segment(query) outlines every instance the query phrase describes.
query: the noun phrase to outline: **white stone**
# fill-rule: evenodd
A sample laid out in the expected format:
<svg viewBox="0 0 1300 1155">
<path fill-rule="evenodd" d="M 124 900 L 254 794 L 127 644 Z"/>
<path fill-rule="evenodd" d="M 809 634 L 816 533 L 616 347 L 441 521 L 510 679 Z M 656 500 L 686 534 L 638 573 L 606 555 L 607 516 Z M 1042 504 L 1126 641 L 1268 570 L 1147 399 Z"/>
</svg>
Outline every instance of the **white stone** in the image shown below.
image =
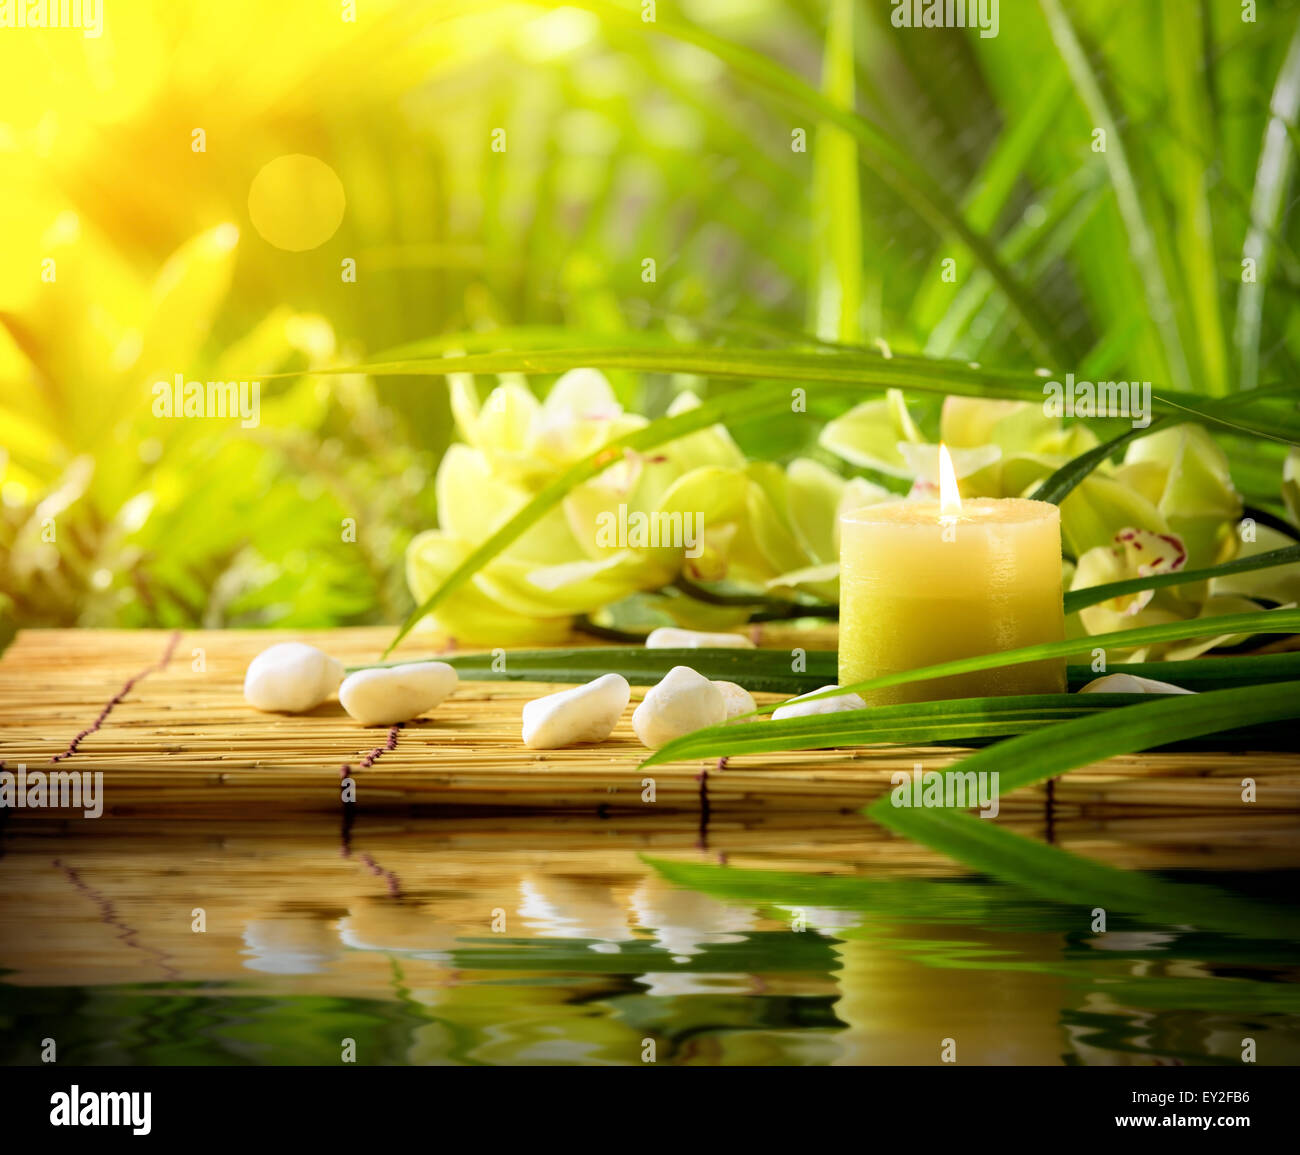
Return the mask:
<svg viewBox="0 0 1300 1155">
<path fill-rule="evenodd" d="M 712 683 L 722 694 L 726 711 L 726 720 L 729 724 L 740 715 L 748 714 L 756 709 L 756 704 L 752 695 L 737 683 L 726 681 L 716 681 Z M 755 719 L 745 719 L 750 722 Z"/>
<path fill-rule="evenodd" d="M 597 678 L 587 684 L 552 694 L 526 703 L 522 713 L 522 737 L 525 745 L 534 749 L 553 749 L 581 742 L 599 742 L 609 737 L 630 700 L 630 685 L 620 674 L 610 673 Z"/>
<path fill-rule="evenodd" d="M 649 748 L 657 748 L 675 738 L 702 728 L 723 723 L 728 716 L 723 692 L 712 682 L 687 666 L 676 666 L 656 685 L 650 689 L 633 714 L 633 728 L 640 741 Z"/>
<path fill-rule="evenodd" d="M 650 632 L 645 641 L 646 648 L 755 648 L 753 642 L 746 636 L 734 633 L 711 633 L 671 627 L 660 627 Z"/>
<path fill-rule="evenodd" d="M 391 667 L 363 669 L 348 676 L 339 688 L 339 699 L 345 710 L 363 726 L 391 725 L 417 717 L 436 706 L 455 690 L 458 684 L 457 671 L 447 663 L 430 661 L 410 663 Z"/>
<path fill-rule="evenodd" d="M 249 704 L 262 711 L 296 713 L 311 710 L 329 698 L 338 687 L 345 673 L 342 663 L 315 647 L 302 643 L 279 643 L 268 648 L 256 656 L 249 665 L 244 679 L 244 695 Z"/>
<path fill-rule="evenodd" d="M 856 693 L 847 693 L 812 701 L 804 701 L 814 694 L 820 694 L 826 691 L 839 689 L 837 685 L 827 685 L 817 690 L 796 698 L 776 709 L 771 716 L 774 720 L 862 709 L 866 708 L 866 702 Z"/>
<path fill-rule="evenodd" d="M 1191 694 L 1197 692 L 1164 682 L 1124 673 L 1117 673 L 1100 677 L 1090 682 L 1080 689 L 1079 693 L 1128 693 L 1151 694 Z"/>
</svg>

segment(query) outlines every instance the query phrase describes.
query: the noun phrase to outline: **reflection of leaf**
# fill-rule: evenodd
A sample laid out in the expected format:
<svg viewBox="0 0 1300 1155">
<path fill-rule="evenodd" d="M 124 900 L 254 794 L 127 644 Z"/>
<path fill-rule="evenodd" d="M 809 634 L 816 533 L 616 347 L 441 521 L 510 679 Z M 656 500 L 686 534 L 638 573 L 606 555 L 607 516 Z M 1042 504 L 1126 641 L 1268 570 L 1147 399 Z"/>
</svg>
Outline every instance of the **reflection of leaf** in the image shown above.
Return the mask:
<svg viewBox="0 0 1300 1155">
<path fill-rule="evenodd" d="M 1104 866 L 994 828 L 998 834 L 1067 860 L 1083 884 L 1084 892 L 1046 893 L 1025 881 L 1006 870 L 968 861 L 983 876 L 950 878 L 878 877 L 743 868 L 661 859 L 643 855 L 642 859 L 673 884 L 732 904 L 786 911 L 817 909 L 861 914 L 861 928 L 836 930 L 836 938 L 870 937 L 882 947 L 902 950 L 926 965 L 1059 973 L 1086 983 L 1098 978 L 1093 964 L 1012 958 L 984 940 L 977 946 L 959 938 L 914 940 L 872 934 L 874 925 L 941 925 L 1034 934 L 1076 935 L 1090 920 L 1079 908 L 1093 905 L 1090 869 L 1095 868 L 1112 881 L 1104 893 L 1112 931 L 1127 927 L 1126 914 L 1146 918 L 1146 903 L 1175 899 L 1180 917 L 1195 907 L 1195 925 L 1218 926 L 1212 920 L 1221 911 L 1231 920 L 1241 905 L 1237 896 L 1213 887 L 1168 881 Z M 1250 964 L 1290 962 L 1298 956 L 1296 945 L 1274 930 L 1274 907 L 1257 904 L 1249 911 L 1250 928 L 1229 927 L 1235 937 L 1214 946 L 1214 957 Z M 1160 1005 L 1188 995 L 1187 982 L 1172 982 L 1162 991 L 1147 976 L 1128 985 L 1121 1000 L 1138 1005 Z M 1151 950 L 1151 958 L 1204 960 L 1206 944 L 1193 938 L 1184 945 L 1175 940 Z M 1225 1001 L 1250 1003 L 1252 987 L 1234 982 L 1212 993 Z M 1208 1006 L 1212 984 L 1199 977 L 1193 980 L 1197 1006 Z M 1122 957 L 1142 957 L 1147 948 L 1125 950 Z M 1107 976 L 1107 988 L 1122 978 Z M 1169 918 L 1155 920 L 1169 926 Z"/>
<path fill-rule="evenodd" d="M 863 813 L 897 833 L 940 852 L 973 869 L 1016 884 L 1041 897 L 1072 906 L 1124 911 L 1166 926 L 1185 924 L 1263 939 L 1293 942 L 1300 937 L 1300 916 L 1292 909 L 1264 904 L 1200 884 L 1172 883 L 1150 875 L 1117 869 L 1034 841 L 1000 828 L 993 822 L 964 813 L 937 808 L 919 809 L 895 807 L 886 794 Z"/>
<path fill-rule="evenodd" d="M 1208 945 L 1184 925 L 1226 930 L 1235 937 L 1213 943 L 1213 958 L 1246 966 L 1292 965 L 1298 953 L 1274 907 L 1240 901 L 1237 896 L 1210 886 L 1173 882 L 1107 867 L 1024 839 L 976 818 L 961 817 L 1006 839 L 991 855 L 959 859 L 991 878 L 878 878 L 751 869 L 664 860 L 642 855 L 642 859 L 671 883 L 731 903 L 786 911 L 831 910 L 861 914 L 861 925 L 833 932 L 838 939 L 867 939 L 879 949 L 899 952 L 924 967 L 1057 975 L 1082 989 L 1102 981 L 1108 997 L 1121 1005 L 1154 1009 L 1196 1007 L 1223 1012 L 1295 1013 L 1300 1007 L 1300 992 L 1274 984 L 1202 976 L 1132 976 L 1125 970 L 1112 970 L 1105 964 L 1122 959 L 1205 960 Z M 1141 918 L 1144 930 L 1153 908 L 1159 925 L 1179 924 L 1179 933 L 1155 947 L 1133 947 L 1099 957 L 1025 954 L 1023 934 L 1076 935 L 1089 925 L 1093 905 L 1107 908 L 1110 930 L 1129 929 L 1126 915 Z M 983 933 L 978 940 L 963 940 L 960 934 L 907 938 L 906 927 L 917 925 L 964 926 Z M 1028 868 L 1019 864 L 1025 848 L 1045 853 Z M 1037 884 L 1040 866 L 1056 881 L 1046 887 Z M 988 933 L 1013 933 L 1003 948 Z M 930 826 L 910 836 L 941 839 Z M 880 935 L 881 924 L 899 932 Z"/>
<path fill-rule="evenodd" d="M 1025 901 L 1003 888 L 983 882 L 953 879 L 881 878 L 751 869 L 667 860 L 644 855 L 642 859 L 673 884 L 731 902 L 757 906 L 792 908 L 815 907 L 867 913 L 900 920 L 963 923 L 986 926 L 1000 919 L 1031 930 L 1057 930 L 1065 928 L 1049 907 Z"/>
<path fill-rule="evenodd" d="M 793 932 L 779 933 L 766 932 L 737 935 L 742 941 L 701 944 L 699 952 L 682 962 L 659 943 L 630 937 L 619 943 L 618 953 L 599 953 L 591 951 L 592 939 L 572 938 L 462 939 L 452 953 L 457 968 L 466 971 L 490 971 L 614 975 L 641 975 L 649 972 L 754 974 L 803 971 L 826 973 L 834 963 L 829 944 L 818 936 Z"/>
</svg>

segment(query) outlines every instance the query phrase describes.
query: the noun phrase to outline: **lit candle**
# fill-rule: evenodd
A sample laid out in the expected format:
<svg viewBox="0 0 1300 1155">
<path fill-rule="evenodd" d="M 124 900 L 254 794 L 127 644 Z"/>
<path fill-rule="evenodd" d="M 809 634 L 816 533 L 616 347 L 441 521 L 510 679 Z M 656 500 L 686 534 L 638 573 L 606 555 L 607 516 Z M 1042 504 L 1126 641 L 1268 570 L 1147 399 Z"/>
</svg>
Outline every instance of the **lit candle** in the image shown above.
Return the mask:
<svg viewBox="0 0 1300 1155">
<path fill-rule="evenodd" d="M 841 519 L 839 678 L 841 685 L 966 657 L 1064 639 L 1059 510 L 1055 504 L 1023 499 L 961 499 L 948 451 L 940 445 L 940 499 L 890 502 L 845 513 Z M 1052 660 L 904 684 L 863 694 L 869 705 L 982 696 L 1065 692 L 1064 660 Z"/>
</svg>

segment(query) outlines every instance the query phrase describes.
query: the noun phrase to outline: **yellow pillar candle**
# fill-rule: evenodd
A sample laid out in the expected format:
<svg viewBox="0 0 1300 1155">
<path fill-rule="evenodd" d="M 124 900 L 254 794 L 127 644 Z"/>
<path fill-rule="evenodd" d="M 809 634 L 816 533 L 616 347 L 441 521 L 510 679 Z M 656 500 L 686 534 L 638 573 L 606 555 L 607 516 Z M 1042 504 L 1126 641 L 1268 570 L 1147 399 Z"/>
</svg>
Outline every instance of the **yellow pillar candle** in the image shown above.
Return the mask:
<svg viewBox="0 0 1300 1155">
<path fill-rule="evenodd" d="M 1023 499 L 960 499 L 947 450 L 940 447 L 940 501 L 910 500 L 886 503 L 845 513 L 841 518 L 839 681 L 842 685 L 962 658 L 1064 639 L 1059 508 L 1053 504 Z M 1049 660 L 905 684 L 862 694 L 872 705 L 966 697 L 1065 692 L 1064 660 Z"/>
</svg>

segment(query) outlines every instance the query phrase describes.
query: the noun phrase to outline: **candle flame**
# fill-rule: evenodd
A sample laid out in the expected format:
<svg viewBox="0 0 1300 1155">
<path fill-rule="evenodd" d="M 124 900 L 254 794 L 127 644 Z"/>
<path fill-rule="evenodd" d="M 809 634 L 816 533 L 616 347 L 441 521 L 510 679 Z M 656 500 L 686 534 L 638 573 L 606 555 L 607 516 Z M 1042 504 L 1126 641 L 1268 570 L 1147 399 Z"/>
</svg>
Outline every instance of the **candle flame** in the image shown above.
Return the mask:
<svg viewBox="0 0 1300 1155">
<path fill-rule="evenodd" d="M 954 516 L 960 514 L 962 505 L 954 469 L 949 452 L 944 444 L 940 442 L 939 451 L 939 469 L 940 513 L 944 516 Z"/>
</svg>

